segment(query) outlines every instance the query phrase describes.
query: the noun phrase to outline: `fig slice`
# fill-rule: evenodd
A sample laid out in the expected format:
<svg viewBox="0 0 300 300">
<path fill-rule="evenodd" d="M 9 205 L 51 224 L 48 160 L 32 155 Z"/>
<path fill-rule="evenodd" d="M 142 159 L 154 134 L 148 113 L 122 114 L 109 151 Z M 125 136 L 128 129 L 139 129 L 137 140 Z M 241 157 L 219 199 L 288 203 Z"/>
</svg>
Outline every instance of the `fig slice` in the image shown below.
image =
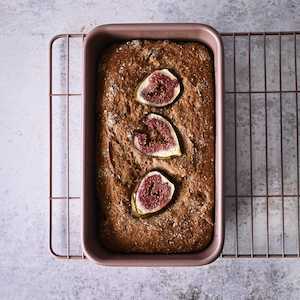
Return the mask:
<svg viewBox="0 0 300 300">
<path fill-rule="evenodd" d="M 151 156 L 165 159 L 182 155 L 179 142 L 175 131 L 172 125 L 165 118 L 157 114 L 151 113 L 142 119 L 143 125 L 142 129 L 136 131 L 133 136 L 133 140 L 134 146 L 142 153 Z"/>
<path fill-rule="evenodd" d="M 163 209 L 169 204 L 172 199 L 175 189 L 174 184 L 170 181 L 162 174 L 158 171 L 151 171 L 143 177 L 136 189 L 132 194 L 131 199 L 131 205 L 132 215 L 136 217 L 145 217 L 155 213 Z"/>
<path fill-rule="evenodd" d="M 171 73 L 168 69 L 160 69 L 162 70 L 157 70 L 153 72 L 142 81 L 139 85 L 136 92 L 136 99 L 139 103 L 155 107 L 163 107 L 172 103 L 176 99 L 180 92 L 180 85 L 178 80 L 176 76 Z"/>
</svg>

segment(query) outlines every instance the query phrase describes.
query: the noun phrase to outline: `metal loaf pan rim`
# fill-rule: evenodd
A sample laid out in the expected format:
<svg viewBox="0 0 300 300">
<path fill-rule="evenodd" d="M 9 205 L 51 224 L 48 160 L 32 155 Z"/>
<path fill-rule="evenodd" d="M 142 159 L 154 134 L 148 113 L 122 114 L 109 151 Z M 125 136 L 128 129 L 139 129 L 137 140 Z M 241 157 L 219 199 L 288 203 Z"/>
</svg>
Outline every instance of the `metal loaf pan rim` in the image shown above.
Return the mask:
<svg viewBox="0 0 300 300">
<path fill-rule="evenodd" d="M 223 248 L 224 236 L 223 177 L 223 103 L 224 93 L 223 48 L 222 41 L 217 31 L 208 25 L 191 23 L 173 24 L 157 24 L 113 24 L 96 26 L 87 36 L 84 43 L 83 72 L 82 131 L 82 188 L 81 192 L 82 210 L 82 247 L 87 258 L 101 265 L 118 266 L 199 266 L 213 262 L 220 254 Z M 114 41 L 134 39 L 166 39 L 190 41 L 198 41 L 204 43 L 212 50 L 214 57 L 215 103 L 215 215 L 214 233 L 212 240 L 208 247 L 196 253 L 165 255 L 167 254 L 120 254 L 110 253 L 102 248 L 97 238 L 95 210 L 93 205 L 96 201 L 95 190 L 95 130 L 95 114 L 96 92 L 97 62 L 102 49 L 105 45 Z"/>
</svg>

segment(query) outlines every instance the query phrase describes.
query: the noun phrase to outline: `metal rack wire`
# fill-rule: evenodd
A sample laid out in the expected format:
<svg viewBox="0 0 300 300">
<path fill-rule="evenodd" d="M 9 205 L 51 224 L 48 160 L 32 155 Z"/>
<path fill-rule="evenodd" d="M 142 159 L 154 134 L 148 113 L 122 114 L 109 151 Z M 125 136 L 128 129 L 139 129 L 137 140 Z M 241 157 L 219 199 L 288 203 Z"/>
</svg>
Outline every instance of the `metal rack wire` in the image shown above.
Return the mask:
<svg viewBox="0 0 300 300">
<path fill-rule="evenodd" d="M 222 33 L 225 50 L 225 202 L 226 225 L 225 242 L 222 256 L 231 258 L 246 257 L 250 258 L 259 257 L 265 258 L 274 257 L 300 257 L 299 152 L 299 106 L 298 102 L 299 88 L 298 80 L 300 52 L 299 32 L 251 32 L 247 33 Z M 80 64 L 85 34 L 63 34 L 55 37 L 50 41 L 49 62 L 49 102 L 50 108 L 49 121 L 50 125 L 49 184 L 49 245 L 51 253 L 57 257 L 69 259 L 80 259 L 84 258 L 80 243 L 80 224 L 79 167 L 73 168 L 80 158 L 72 157 L 72 152 L 77 152 L 80 147 L 80 132 L 72 128 L 80 125 L 81 73 Z M 78 105 L 76 113 L 73 106 L 76 100 Z M 71 53 L 76 48 L 77 54 Z"/>
</svg>

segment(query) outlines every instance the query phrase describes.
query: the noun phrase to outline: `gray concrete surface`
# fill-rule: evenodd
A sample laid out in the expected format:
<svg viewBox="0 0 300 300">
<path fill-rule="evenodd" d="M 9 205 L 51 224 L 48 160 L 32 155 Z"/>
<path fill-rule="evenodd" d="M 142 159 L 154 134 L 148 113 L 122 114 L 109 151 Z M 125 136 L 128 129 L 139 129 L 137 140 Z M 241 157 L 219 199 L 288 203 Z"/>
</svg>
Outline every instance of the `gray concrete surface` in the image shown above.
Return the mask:
<svg viewBox="0 0 300 300">
<path fill-rule="evenodd" d="M 1 203 L 0 230 L 0 299 L 253 299 L 298 299 L 300 294 L 300 261 L 295 259 L 275 260 L 219 260 L 211 265 L 199 268 L 110 268 L 96 266 L 88 262 L 58 261 L 49 256 L 47 248 L 48 234 L 48 208 L 47 204 L 48 184 L 48 63 L 47 59 L 49 39 L 55 34 L 63 32 L 86 32 L 98 24 L 122 22 L 197 22 L 208 23 L 220 31 L 300 30 L 300 8 L 299 1 L 183 1 L 164 1 L 160 0 L 144 1 L 8 1 L 2 0 L 0 4 L 0 133 L 1 140 L 0 154 L 0 195 Z M 285 176 L 287 189 L 294 190 L 295 172 L 291 163 Z M 241 191 L 247 191 L 249 179 L 242 162 Z M 274 191 L 278 191 L 278 181 L 275 177 L 270 183 Z M 287 116 L 293 119 L 286 124 L 294 123 L 294 117 L 290 113 L 291 105 L 286 111 Z M 264 192 L 264 187 L 259 182 L 255 184 L 255 190 Z M 239 120 L 242 129 L 247 127 L 247 119 Z M 279 137 L 275 134 L 271 137 L 275 148 Z M 247 155 L 246 146 L 241 153 L 241 161 Z M 290 149 L 294 149 L 293 141 L 285 138 L 287 145 L 292 145 Z M 276 163 L 278 157 L 275 150 L 271 160 Z M 259 165 L 255 165 L 255 170 L 260 173 Z M 259 113 L 254 122 L 259 123 Z M 289 156 L 293 157 L 293 153 L 287 153 L 287 161 Z M 226 189 L 231 189 L 230 179 Z M 260 110 L 260 106 L 254 105 L 254 109 Z M 260 125 L 255 132 L 259 135 Z M 244 109 L 242 101 L 239 109 Z M 274 175 L 277 167 L 274 162 Z M 292 129 L 286 128 L 288 134 Z M 228 107 L 229 116 L 232 110 Z M 271 105 L 275 112 L 277 108 Z"/>
</svg>

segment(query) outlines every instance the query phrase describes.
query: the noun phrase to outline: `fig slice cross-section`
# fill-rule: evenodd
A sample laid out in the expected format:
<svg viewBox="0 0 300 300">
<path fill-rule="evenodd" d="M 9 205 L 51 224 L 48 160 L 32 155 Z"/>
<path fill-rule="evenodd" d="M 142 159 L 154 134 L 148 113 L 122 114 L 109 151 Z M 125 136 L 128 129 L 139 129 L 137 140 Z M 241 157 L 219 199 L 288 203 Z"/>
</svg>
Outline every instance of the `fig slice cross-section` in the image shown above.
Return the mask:
<svg viewBox="0 0 300 300">
<path fill-rule="evenodd" d="M 158 171 L 151 171 L 144 176 L 137 187 L 136 191 L 132 193 L 131 202 L 132 215 L 136 217 L 143 217 L 148 216 L 161 210 L 168 205 L 172 199 L 175 190 L 175 186 L 171 181 Z"/>
<path fill-rule="evenodd" d="M 182 155 L 179 142 L 175 131 L 173 127 L 170 122 L 160 115 L 151 113 L 142 119 L 143 125 L 141 129 L 134 132 L 133 139 L 134 146 L 142 153 L 146 155 L 165 159 Z"/>
<path fill-rule="evenodd" d="M 162 70 L 157 70 L 153 72 L 142 81 L 139 85 L 136 92 L 136 100 L 140 103 L 151 106 L 156 107 L 163 107 L 172 103 L 178 96 L 180 92 L 180 85 L 179 81 L 176 76 L 171 73 L 168 69 L 160 69 Z"/>
</svg>

